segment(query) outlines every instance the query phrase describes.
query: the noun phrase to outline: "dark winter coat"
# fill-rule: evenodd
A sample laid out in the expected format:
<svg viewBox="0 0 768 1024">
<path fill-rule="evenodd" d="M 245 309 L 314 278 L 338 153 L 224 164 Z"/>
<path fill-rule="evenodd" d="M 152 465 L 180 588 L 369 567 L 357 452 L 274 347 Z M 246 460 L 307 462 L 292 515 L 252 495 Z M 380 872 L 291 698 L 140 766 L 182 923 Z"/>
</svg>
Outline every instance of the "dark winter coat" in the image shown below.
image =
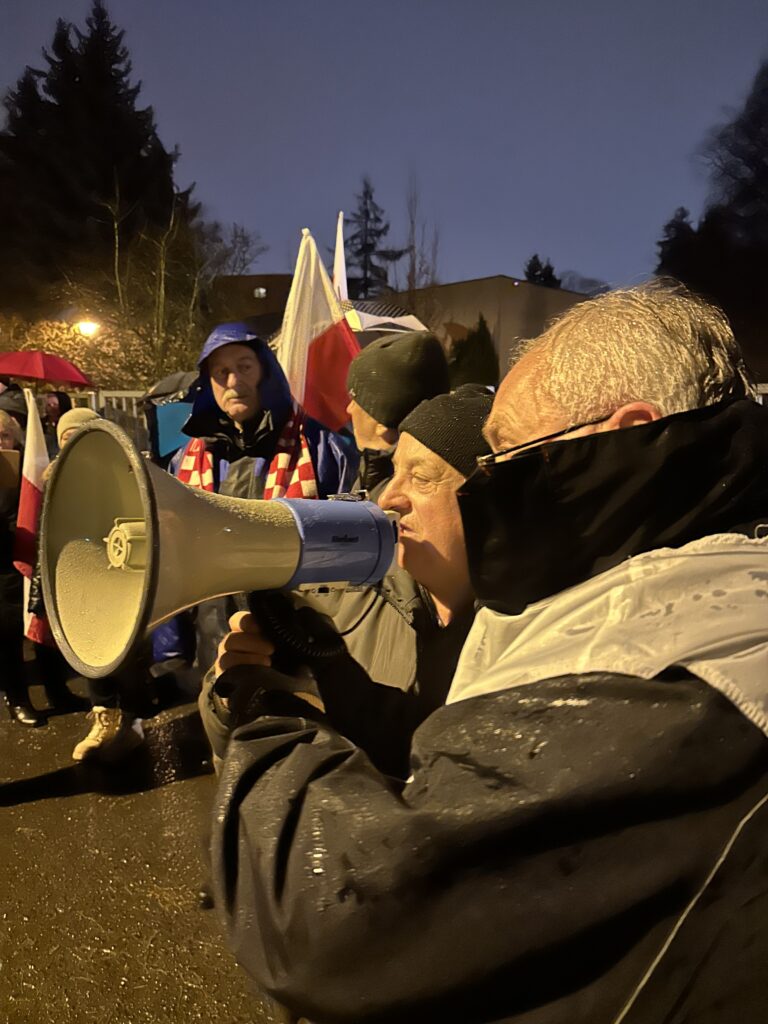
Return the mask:
<svg viewBox="0 0 768 1024">
<path fill-rule="evenodd" d="M 435 710 L 444 703 L 463 643 L 475 615 L 472 606 L 456 616 L 448 626 L 442 626 L 430 595 L 405 571 L 397 568 L 385 576 L 378 586 L 344 594 L 338 603 L 332 596 L 326 608 L 321 598 L 313 597 L 313 606 L 318 612 L 332 617 L 337 630 L 343 634 L 348 653 L 332 659 L 317 659 L 311 666 L 329 717 L 338 729 L 364 749 L 373 762 L 388 774 L 405 779 L 409 773 L 408 760 L 414 730 Z M 231 711 L 215 696 L 213 672 L 207 674 L 198 703 L 204 727 L 218 764 L 224 758 L 234 725 Z"/>
<path fill-rule="evenodd" d="M 765 1019 L 768 1000 L 768 696 L 765 668 L 768 622 L 764 610 L 768 541 L 761 538 L 768 520 L 768 411 L 734 408 L 711 421 L 632 428 L 607 442 L 624 447 L 624 507 L 618 502 L 622 481 L 608 492 L 599 482 L 623 463 L 601 462 L 602 441 L 578 446 L 565 478 L 547 451 L 533 456 L 547 466 L 547 487 L 572 502 L 583 479 L 625 519 L 581 536 L 592 566 L 561 593 L 551 591 L 519 615 L 479 614 L 459 664 L 458 691 L 416 731 L 411 752 L 412 778 L 404 787 L 382 773 L 335 724 L 292 695 L 268 687 L 250 707 L 250 721 L 235 732 L 221 778 L 213 841 L 214 875 L 231 946 L 252 977 L 293 1010 L 317 1022 L 410 1024 L 509 1021 L 525 1024 L 750 1024 Z M 664 476 L 665 489 L 649 492 L 664 549 L 656 551 L 638 519 L 637 478 L 653 489 L 652 461 L 662 455 L 658 473 L 685 450 L 684 472 Z M 719 555 L 744 552 L 755 562 L 736 588 Z M 664 576 L 675 596 L 659 603 L 634 585 Z M 515 637 L 495 655 L 485 641 L 494 622 Z M 589 601 L 604 588 L 609 615 L 591 618 Z M 533 528 L 525 543 L 538 548 L 545 568 L 548 537 Z M 679 492 L 698 495 L 696 514 L 685 516 Z M 623 540 L 619 559 L 602 543 L 607 533 Z M 504 558 L 504 549 L 489 542 L 485 554 Z M 550 617 L 551 627 L 536 635 L 535 622 Z M 517 626 L 530 616 L 531 642 Z M 480 540 L 470 537 L 469 549 L 482 557 Z M 490 577 L 498 590 L 506 577 L 500 570 Z M 562 655 L 563 671 L 550 669 Z"/>
<path fill-rule="evenodd" d="M 0 487 L 0 690 L 11 696 L 15 695 L 22 700 L 23 664 L 22 646 L 23 628 L 23 578 L 13 565 L 13 553 L 19 497 L 19 485 Z"/>
</svg>

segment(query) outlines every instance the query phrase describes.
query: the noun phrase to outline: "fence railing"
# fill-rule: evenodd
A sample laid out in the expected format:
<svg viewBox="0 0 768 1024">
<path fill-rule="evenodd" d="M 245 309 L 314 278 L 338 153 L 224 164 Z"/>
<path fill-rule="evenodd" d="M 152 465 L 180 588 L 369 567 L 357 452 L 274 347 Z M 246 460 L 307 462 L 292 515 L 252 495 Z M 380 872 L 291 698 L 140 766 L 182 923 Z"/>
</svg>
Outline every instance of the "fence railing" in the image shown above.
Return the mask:
<svg viewBox="0 0 768 1024">
<path fill-rule="evenodd" d="M 87 391 L 69 392 L 73 405 L 92 408 L 110 421 L 115 423 L 128 433 L 136 446 L 141 450 L 147 449 L 149 444 L 146 423 L 140 399 L 145 392 L 138 390 L 95 390 Z"/>
</svg>

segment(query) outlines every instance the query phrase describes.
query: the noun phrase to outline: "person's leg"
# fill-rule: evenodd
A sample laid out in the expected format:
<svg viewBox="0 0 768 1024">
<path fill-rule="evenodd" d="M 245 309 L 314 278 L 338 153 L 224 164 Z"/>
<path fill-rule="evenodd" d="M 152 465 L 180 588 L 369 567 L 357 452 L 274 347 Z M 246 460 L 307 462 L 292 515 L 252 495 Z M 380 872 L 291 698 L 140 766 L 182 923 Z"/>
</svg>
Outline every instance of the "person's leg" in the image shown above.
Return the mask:
<svg viewBox="0 0 768 1024">
<path fill-rule="evenodd" d="M 57 647 L 44 644 L 34 643 L 34 651 L 40 679 L 43 684 L 49 704 L 56 710 L 62 712 L 84 711 L 90 706 L 90 702 L 72 693 L 67 686 L 67 681 L 69 677 L 69 666 Z"/>
<path fill-rule="evenodd" d="M 115 763 L 138 747 L 144 741 L 144 736 L 141 719 L 137 717 L 131 708 L 124 705 L 132 702 L 122 698 L 132 690 L 124 684 L 124 672 L 113 675 L 87 681 L 92 708 L 88 716 L 91 722 L 90 732 L 75 747 L 72 754 L 73 760 L 80 761 L 92 758 L 108 763 Z"/>
<path fill-rule="evenodd" d="M 45 717 L 34 709 L 29 698 L 23 655 L 23 616 L 22 612 L 23 590 L 22 576 L 15 572 L 0 576 L 0 658 L 2 662 L 2 672 L 0 676 L 0 687 L 4 692 L 11 718 L 19 724 L 34 727 L 45 724 Z"/>
</svg>

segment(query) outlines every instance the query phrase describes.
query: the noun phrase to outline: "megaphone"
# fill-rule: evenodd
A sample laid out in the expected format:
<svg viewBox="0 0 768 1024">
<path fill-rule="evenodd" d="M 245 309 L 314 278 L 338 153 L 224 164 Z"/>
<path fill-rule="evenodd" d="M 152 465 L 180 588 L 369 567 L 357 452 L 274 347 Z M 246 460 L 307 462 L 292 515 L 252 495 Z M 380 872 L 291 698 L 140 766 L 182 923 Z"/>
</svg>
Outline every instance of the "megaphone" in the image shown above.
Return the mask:
<svg viewBox="0 0 768 1024">
<path fill-rule="evenodd" d="M 87 422 L 59 453 L 46 489 L 41 522 L 40 551 L 44 602 L 52 631 L 62 653 L 78 673 L 95 679 L 119 670 L 146 632 L 178 613 L 207 599 L 243 592 L 341 584 L 366 585 L 380 581 L 394 559 L 397 527 L 393 519 L 369 501 L 275 499 L 268 501 L 236 499 L 192 489 L 142 457 L 123 430 L 104 419 Z"/>
</svg>

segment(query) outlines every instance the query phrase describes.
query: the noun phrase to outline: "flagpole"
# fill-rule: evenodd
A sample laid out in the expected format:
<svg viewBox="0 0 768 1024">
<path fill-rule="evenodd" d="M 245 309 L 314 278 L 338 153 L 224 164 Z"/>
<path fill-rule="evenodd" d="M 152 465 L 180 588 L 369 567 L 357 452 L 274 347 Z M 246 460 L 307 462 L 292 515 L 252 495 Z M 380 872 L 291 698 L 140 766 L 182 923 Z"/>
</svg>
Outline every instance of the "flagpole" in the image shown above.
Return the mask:
<svg viewBox="0 0 768 1024">
<path fill-rule="evenodd" d="M 333 288 L 339 301 L 348 301 L 348 292 L 343 231 L 344 219 L 344 214 L 341 210 L 338 215 L 333 271 Z"/>
</svg>

